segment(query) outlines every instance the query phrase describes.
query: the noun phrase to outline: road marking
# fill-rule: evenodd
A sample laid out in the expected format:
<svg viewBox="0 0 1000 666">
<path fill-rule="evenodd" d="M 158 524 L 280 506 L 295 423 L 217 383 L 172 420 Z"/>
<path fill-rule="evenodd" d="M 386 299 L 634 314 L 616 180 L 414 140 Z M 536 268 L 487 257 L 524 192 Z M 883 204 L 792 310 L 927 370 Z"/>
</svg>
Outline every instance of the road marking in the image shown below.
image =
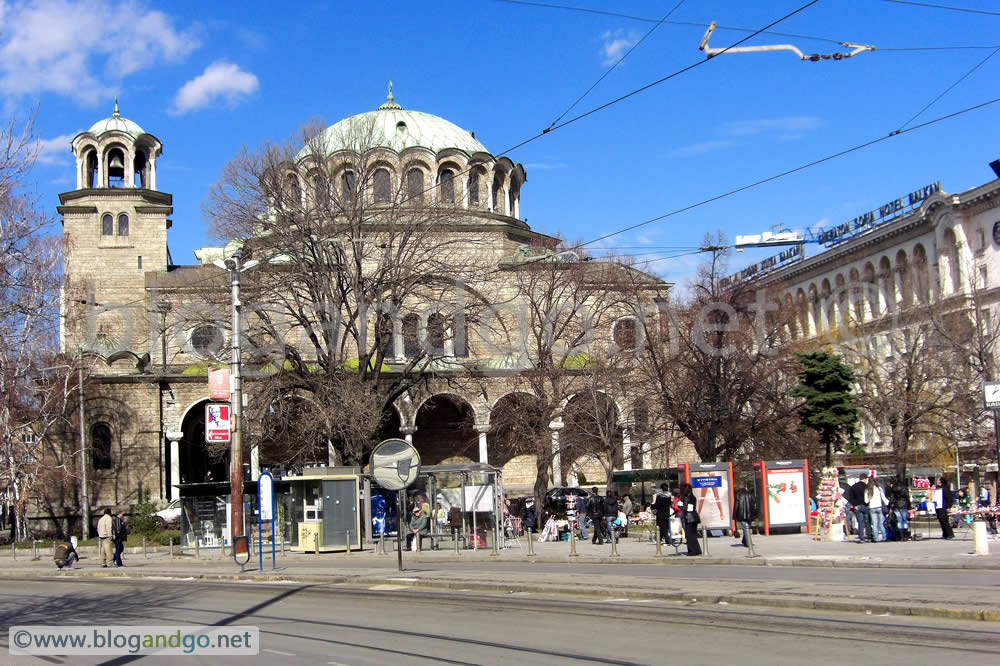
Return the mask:
<svg viewBox="0 0 1000 666">
<path fill-rule="evenodd" d="M 373 590 L 398 590 L 409 589 L 409 586 L 401 585 L 397 585 L 381 584 L 379 585 L 371 586 L 366 589 Z"/>
<path fill-rule="evenodd" d="M 630 600 L 626 598 L 625 598 L 610 598 L 605 600 L 605 602 L 625 602 Z"/>
<path fill-rule="evenodd" d="M 266 648 L 262 648 L 261 651 L 270 653 L 282 656 L 296 656 L 295 653 L 290 653 Z"/>
</svg>

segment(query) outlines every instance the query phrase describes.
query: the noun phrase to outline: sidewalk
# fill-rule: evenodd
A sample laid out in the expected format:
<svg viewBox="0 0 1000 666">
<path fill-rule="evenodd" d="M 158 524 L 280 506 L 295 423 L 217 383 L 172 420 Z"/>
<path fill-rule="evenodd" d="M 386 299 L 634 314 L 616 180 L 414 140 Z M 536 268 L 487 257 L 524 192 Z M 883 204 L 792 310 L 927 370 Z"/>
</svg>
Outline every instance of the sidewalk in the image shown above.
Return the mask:
<svg viewBox="0 0 1000 666">
<path fill-rule="evenodd" d="M 243 574 L 230 557 L 223 558 L 218 551 L 172 557 L 163 549 L 127 554 L 125 569 L 101 568 L 95 554 L 83 549 L 84 558 L 73 571 L 57 572 L 46 548 L 37 562 L 19 554 L 17 561 L 0 556 L 0 577 L 108 577 L 262 581 L 349 585 L 378 589 L 430 588 L 497 593 L 571 594 L 600 598 L 630 598 L 667 600 L 688 604 L 731 604 L 951 618 L 1000 621 L 1000 601 L 993 585 L 879 584 L 827 584 L 821 570 L 803 580 L 725 577 L 732 567 L 838 567 L 924 570 L 933 580 L 931 569 L 992 572 L 1000 569 L 1000 543 L 992 541 L 990 555 L 972 556 L 972 539 L 928 539 L 914 542 L 866 544 L 814 540 L 806 533 L 754 538 L 760 557 L 751 559 L 732 537 L 709 538 L 709 555 L 692 558 L 674 555 L 674 548 L 664 547 L 663 557 L 655 558 L 655 545 L 632 536 L 619 543 L 619 557 L 612 557 L 610 547 L 577 542 L 577 557 L 570 557 L 569 542 L 533 543 L 535 556 L 528 556 L 525 538 L 494 555 L 490 549 L 455 553 L 451 542 L 442 543 L 439 550 L 403 553 L 405 572 L 396 571 L 396 553 L 377 554 L 370 548 L 362 552 L 313 554 L 289 553 L 277 556 L 277 569 L 271 570 L 270 553 L 265 553 L 264 570 L 258 571 L 258 556 L 253 555 Z M 686 577 L 683 568 L 700 565 L 719 566 L 719 577 Z M 625 571 L 620 565 L 654 565 L 659 566 Z M 606 565 L 596 574 L 593 565 Z M 578 573 L 567 562 L 581 567 Z"/>
</svg>

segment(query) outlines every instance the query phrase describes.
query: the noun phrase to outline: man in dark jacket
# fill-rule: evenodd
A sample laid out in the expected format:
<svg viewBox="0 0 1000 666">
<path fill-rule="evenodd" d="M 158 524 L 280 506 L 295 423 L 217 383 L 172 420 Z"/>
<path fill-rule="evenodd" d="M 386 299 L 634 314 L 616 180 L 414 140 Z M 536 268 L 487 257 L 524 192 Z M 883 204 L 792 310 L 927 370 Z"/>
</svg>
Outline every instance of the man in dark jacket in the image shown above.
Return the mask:
<svg viewBox="0 0 1000 666">
<path fill-rule="evenodd" d="M 78 554 L 71 542 L 67 541 L 55 547 L 53 558 L 56 565 L 60 570 L 64 568 L 72 569 L 74 562 L 78 560 Z"/>
<path fill-rule="evenodd" d="M 593 486 L 592 493 L 587 501 L 587 514 L 593 522 L 594 532 L 592 540 L 592 544 L 597 545 L 603 545 L 604 541 L 604 523 L 603 519 L 604 511 L 604 504 L 602 499 L 597 493 L 597 488 Z"/>
<path fill-rule="evenodd" d="M 749 547 L 750 545 L 748 541 L 751 527 L 751 523 L 757 519 L 757 505 L 755 497 L 746 487 L 736 494 L 733 512 L 733 520 L 739 523 L 742 533 L 742 546 Z"/>
<path fill-rule="evenodd" d="M 112 538 L 114 547 L 113 558 L 115 566 L 120 567 L 124 566 L 121 556 L 123 552 L 128 533 L 127 525 L 126 525 L 123 512 L 119 512 L 112 520 Z"/>
<path fill-rule="evenodd" d="M 954 499 L 950 489 L 950 484 L 947 478 L 943 476 L 938 479 L 933 495 L 935 506 L 935 512 L 941 528 L 943 539 L 954 539 L 954 534 L 948 514 L 948 509 L 952 506 Z"/>
<path fill-rule="evenodd" d="M 673 499 L 669 492 L 667 483 L 662 483 L 655 496 L 652 508 L 655 514 L 655 518 L 660 540 L 662 542 L 672 546 L 673 544 L 670 526 L 670 521 Z"/>
<path fill-rule="evenodd" d="M 533 498 L 527 498 L 525 506 L 522 515 L 522 524 L 524 529 L 534 533 L 537 529 L 538 518 Z"/>
<path fill-rule="evenodd" d="M 852 507 L 857 524 L 857 531 L 860 542 L 871 542 L 873 538 L 871 530 L 869 514 L 869 509 L 866 497 L 867 479 L 866 475 L 860 475 L 856 483 L 849 488 L 845 495 L 845 499 L 849 502 Z"/>
<path fill-rule="evenodd" d="M 616 494 L 612 491 L 608 491 L 604 500 L 605 538 L 609 541 L 613 539 L 614 529 L 614 523 L 618 516 L 619 507 Z"/>
</svg>

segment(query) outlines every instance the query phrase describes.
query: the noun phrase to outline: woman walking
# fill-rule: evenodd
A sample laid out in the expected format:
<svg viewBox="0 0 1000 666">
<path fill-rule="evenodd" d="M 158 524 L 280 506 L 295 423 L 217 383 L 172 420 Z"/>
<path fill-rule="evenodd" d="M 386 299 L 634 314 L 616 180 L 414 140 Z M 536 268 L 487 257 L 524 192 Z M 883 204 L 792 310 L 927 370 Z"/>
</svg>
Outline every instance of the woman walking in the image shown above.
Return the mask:
<svg viewBox="0 0 1000 666">
<path fill-rule="evenodd" d="M 875 476 L 871 476 L 868 480 L 865 496 L 868 505 L 872 530 L 873 540 L 879 542 L 886 540 L 886 536 L 884 524 L 885 517 L 884 510 L 888 503 L 887 499 L 878 481 Z"/>
<path fill-rule="evenodd" d="M 696 509 L 697 500 L 693 493 L 692 485 L 686 483 L 681 486 L 680 493 L 682 500 L 682 521 L 687 547 L 687 556 L 698 556 L 702 554 L 698 538 L 698 526 L 700 523 L 700 517 Z"/>
<path fill-rule="evenodd" d="M 890 481 L 890 495 L 889 499 L 892 507 L 892 510 L 896 517 L 898 540 L 905 541 L 910 539 L 909 516 L 909 512 L 911 508 L 911 503 L 908 490 L 905 481 Z"/>
</svg>

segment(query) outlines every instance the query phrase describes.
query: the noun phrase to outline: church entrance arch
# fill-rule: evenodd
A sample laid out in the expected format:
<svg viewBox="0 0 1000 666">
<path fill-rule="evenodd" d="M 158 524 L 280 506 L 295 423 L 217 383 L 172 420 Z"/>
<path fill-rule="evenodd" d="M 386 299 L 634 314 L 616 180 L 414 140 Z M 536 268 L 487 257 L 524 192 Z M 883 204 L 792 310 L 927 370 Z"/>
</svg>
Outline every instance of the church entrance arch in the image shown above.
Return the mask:
<svg viewBox="0 0 1000 666">
<path fill-rule="evenodd" d="M 198 483 L 210 481 L 223 482 L 229 480 L 229 445 L 217 444 L 210 448 L 205 441 L 205 405 L 209 403 L 207 399 L 196 402 L 189 407 L 182 418 L 181 427 L 183 438 L 179 441 L 177 449 L 178 455 L 180 483 Z M 166 468 L 171 469 L 171 449 L 169 446 L 166 452 Z"/>
<path fill-rule="evenodd" d="M 415 421 L 416 429 L 413 435 L 413 443 L 421 455 L 421 462 L 425 465 L 441 464 L 447 462 L 474 462 L 478 460 L 478 434 L 474 428 L 475 414 L 470 404 L 462 398 L 451 394 L 437 394 L 425 401 L 418 409 Z"/>
</svg>

